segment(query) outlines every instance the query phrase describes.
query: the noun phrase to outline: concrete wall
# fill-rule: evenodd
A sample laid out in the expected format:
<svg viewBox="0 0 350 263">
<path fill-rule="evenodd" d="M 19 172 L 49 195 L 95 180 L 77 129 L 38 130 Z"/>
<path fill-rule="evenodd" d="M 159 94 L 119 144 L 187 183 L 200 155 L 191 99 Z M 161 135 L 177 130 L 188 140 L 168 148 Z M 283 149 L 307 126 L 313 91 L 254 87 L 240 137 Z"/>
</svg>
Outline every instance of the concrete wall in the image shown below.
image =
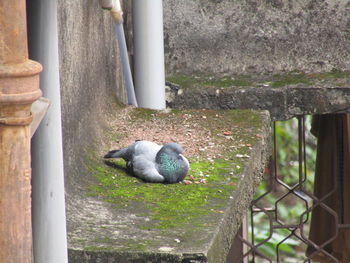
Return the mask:
<svg viewBox="0 0 350 263">
<path fill-rule="evenodd" d="M 62 106 L 63 140 L 65 172 L 67 193 L 71 193 L 70 189 L 75 187 L 79 190 L 79 184 L 85 180 L 82 171 L 81 159 L 86 153 L 86 149 L 93 147 L 99 141 L 101 129 L 106 121 L 110 106 L 115 100 L 116 93 L 124 100 L 121 71 L 118 58 L 118 52 L 111 18 L 109 12 L 102 10 L 99 5 L 98 1 L 86 0 L 63 0 L 58 2 L 59 53 Z"/>
<path fill-rule="evenodd" d="M 350 0 L 344 0 L 190 0 L 165 0 L 164 5 L 166 64 L 167 72 L 176 72 L 189 73 L 198 72 L 238 74 L 244 74 L 265 73 L 296 70 L 311 71 L 329 71 L 334 68 L 341 70 L 350 70 Z"/>
</svg>

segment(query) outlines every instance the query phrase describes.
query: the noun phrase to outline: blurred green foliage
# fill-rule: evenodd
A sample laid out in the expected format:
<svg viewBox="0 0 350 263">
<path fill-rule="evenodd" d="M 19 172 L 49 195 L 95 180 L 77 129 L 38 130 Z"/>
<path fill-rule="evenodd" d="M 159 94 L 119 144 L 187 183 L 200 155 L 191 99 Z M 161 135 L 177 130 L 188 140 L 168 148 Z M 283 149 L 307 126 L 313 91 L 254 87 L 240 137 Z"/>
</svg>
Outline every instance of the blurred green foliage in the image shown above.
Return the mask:
<svg viewBox="0 0 350 263">
<path fill-rule="evenodd" d="M 299 179 L 299 157 L 298 134 L 298 120 L 294 117 L 292 120 L 276 122 L 277 161 L 278 177 L 284 182 L 291 186 L 295 185 Z M 304 184 L 305 189 L 309 191 L 313 189 L 316 152 L 316 138 L 310 133 L 311 127 L 311 116 L 306 116 L 305 121 L 305 135 L 306 171 L 307 180 Z"/>
<path fill-rule="evenodd" d="M 283 228 L 271 231 L 269 216 L 283 224 L 297 224 L 308 219 L 304 228 L 307 231 L 310 220 L 310 215 L 303 214 L 307 208 L 307 205 L 311 205 L 310 201 L 300 188 L 296 188 L 296 194 L 291 193 L 281 200 L 280 199 L 289 190 L 275 182 L 271 185 L 269 184 L 268 177 L 273 175 L 266 175 L 265 179 L 259 187 L 254 197 L 257 198 L 268 192 L 258 203 L 258 207 L 272 208 L 275 212 L 262 212 L 254 213 L 253 219 L 254 223 L 254 240 L 255 244 L 265 243 L 259 246 L 259 251 L 268 257 L 275 261 L 277 257 L 276 252 L 278 249 L 280 262 L 302 262 L 305 254 L 305 250 L 306 246 L 298 239 L 294 237 L 289 237 L 291 230 Z M 276 122 L 276 136 L 277 176 L 278 178 L 290 187 L 295 186 L 299 181 L 299 160 L 298 119 L 294 118 L 287 121 Z M 316 138 L 310 133 L 311 125 L 311 116 L 305 117 L 305 140 L 306 166 L 303 165 L 303 172 L 306 172 L 306 180 L 303 184 L 303 189 L 313 192 L 315 162 L 316 158 Z M 249 231 L 251 238 L 252 232 L 251 227 Z M 255 262 L 261 262 L 257 258 Z M 299 199 L 298 195 L 303 197 Z M 264 243 L 267 238 L 268 242 Z M 269 191 L 270 187 L 273 190 Z"/>
</svg>

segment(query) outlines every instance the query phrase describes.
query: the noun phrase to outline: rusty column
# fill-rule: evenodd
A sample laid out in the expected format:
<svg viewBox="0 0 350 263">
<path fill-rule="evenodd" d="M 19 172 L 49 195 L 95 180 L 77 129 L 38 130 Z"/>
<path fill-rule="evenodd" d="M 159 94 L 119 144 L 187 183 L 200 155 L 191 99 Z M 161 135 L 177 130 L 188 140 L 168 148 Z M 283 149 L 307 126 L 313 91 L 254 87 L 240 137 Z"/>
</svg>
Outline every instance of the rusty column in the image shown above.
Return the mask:
<svg viewBox="0 0 350 263">
<path fill-rule="evenodd" d="M 29 126 L 32 120 L 30 109 L 32 103 L 42 95 L 39 86 L 39 74 L 42 69 L 40 64 L 28 59 L 26 17 L 26 0 L 0 0 L 0 261 L 8 263 L 29 263 L 33 262 L 32 255 L 31 199 L 30 139 L 30 130 Z"/>
</svg>

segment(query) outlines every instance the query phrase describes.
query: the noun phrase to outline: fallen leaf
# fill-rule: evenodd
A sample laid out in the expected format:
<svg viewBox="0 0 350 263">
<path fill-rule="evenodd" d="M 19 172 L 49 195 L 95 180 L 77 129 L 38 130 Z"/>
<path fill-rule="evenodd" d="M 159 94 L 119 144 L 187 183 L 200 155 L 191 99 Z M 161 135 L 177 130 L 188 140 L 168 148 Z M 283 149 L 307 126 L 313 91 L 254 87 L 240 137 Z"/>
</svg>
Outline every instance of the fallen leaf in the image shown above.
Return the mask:
<svg viewBox="0 0 350 263">
<path fill-rule="evenodd" d="M 192 184 L 192 182 L 187 180 L 185 180 L 182 182 L 186 185 Z"/>
<path fill-rule="evenodd" d="M 211 210 L 214 212 L 222 214 L 225 212 L 222 210 Z"/>
</svg>

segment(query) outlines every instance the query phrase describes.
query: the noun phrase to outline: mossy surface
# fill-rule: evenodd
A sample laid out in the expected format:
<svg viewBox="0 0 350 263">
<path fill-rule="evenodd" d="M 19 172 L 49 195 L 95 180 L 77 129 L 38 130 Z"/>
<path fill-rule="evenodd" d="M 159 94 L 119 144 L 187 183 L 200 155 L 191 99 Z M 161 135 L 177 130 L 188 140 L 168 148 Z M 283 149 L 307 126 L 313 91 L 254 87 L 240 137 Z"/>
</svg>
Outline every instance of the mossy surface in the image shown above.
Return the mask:
<svg viewBox="0 0 350 263">
<path fill-rule="evenodd" d="M 235 111 L 179 111 L 171 111 L 172 116 L 187 114 L 198 115 L 197 122 L 200 122 L 201 129 L 210 129 L 211 133 L 216 139 L 215 144 L 223 143 L 220 158 L 213 159 L 202 156 L 193 156 L 189 158 L 191 166 L 189 173 L 192 179 L 191 184 L 180 183 L 176 184 L 153 184 L 143 182 L 125 172 L 125 162 L 121 160 L 115 160 L 104 163 L 102 159 L 96 157 L 96 153 L 92 151 L 87 159 L 88 168 L 98 182 L 89 187 L 89 195 L 98 197 L 107 202 L 115 205 L 116 209 L 128 209 L 128 207 L 138 207 L 137 214 L 151 219 L 138 227 L 142 229 L 172 229 L 189 224 L 199 226 L 207 226 L 215 221 L 210 222 L 210 214 L 223 214 L 223 210 L 232 196 L 239 180 L 246 160 L 245 155 L 249 154 L 249 148 L 245 145 L 253 145 L 257 138 L 255 134 L 260 126 L 261 116 L 257 113 L 249 110 Z M 158 120 L 169 118 L 170 114 L 144 109 L 135 109 L 130 115 L 131 121 L 144 121 L 152 117 Z M 110 134 L 111 138 L 122 140 L 122 135 Z M 223 130 L 232 134 L 229 138 L 221 135 Z M 202 118 L 205 113 L 206 119 Z"/>
<path fill-rule="evenodd" d="M 166 77 L 167 81 L 180 85 L 183 88 L 188 88 L 196 86 L 203 87 L 222 87 L 241 86 L 239 87 L 245 86 L 249 86 L 253 83 L 252 82 L 249 76 L 240 76 L 236 78 L 232 77 L 227 77 L 219 78 L 208 76 L 193 76 L 185 75 L 176 74 Z"/>
<path fill-rule="evenodd" d="M 212 212 L 216 209 L 220 210 L 226 204 L 219 201 L 229 198 L 233 191 L 238 179 L 233 177 L 226 177 L 223 173 L 224 169 L 230 166 L 227 162 L 217 163 L 216 168 L 208 162 L 202 162 L 198 161 L 192 164 L 191 173 L 194 177 L 200 177 L 200 174 L 208 175 L 206 184 L 153 184 L 145 183 L 111 167 L 100 166 L 96 165 L 91 171 L 97 179 L 99 183 L 90 187 L 90 194 L 101 197 L 107 202 L 115 204 L 117 208 L 138 207 L 142 207 L 138 216 L 145 216 L 150 218 L 149 224 L 138 226 L 142 229 L 146 229 L 155 228 L 164 229 L 176 227 L 190 222 L 194 223 L 197 218 Z M 124 166 L 123 161 L 117 162 L 117 165 Z"/>
<path fill-rule="evenodd" d="M 289 85 L 300 84 L 304 84 L 311 85 L 312 83 L 312 79 L 307 75 L 303 73 L 293 72 L 295 73 L 290 73 L 284 74 L 274 75 L 270 85 L 275 88 L 281 87 Z"/>
<path fill-rule="evenodd" d="M 84 176 L 89 179 L 88 184 L 83 191 L 77 193 L 78 197 L 70 209 L 71 219 L 69 236 L 70 248 L 91 253 L 121 253 L 146 255 L 150 253 L 158 256 L 164 253 L 178 258 L 180 263 L 185 254 L 190 258 L 198 254 L 205 255 L 217 236 L 222 226 L 234 232 L 244 210 L 249 204 L 249 188 L 246 195 L 241 193 L 243 184 L 251 186 L 252 174 L 245 176 L 247 166 L 251 167 L 250 161 L 256 166 L 260 161 L 254 162 L 258 156 L 252 152 L 262 148 L 261 139 L 262 133 L 266 137 L 267 117 L 265 113 L 248 110 L 182 110 L 158 111 L 126 107 L 117 114 L 118 121 L 111 120 L 110 127 L 105 131 L 103 142 L 86 150 Z M 185 150 L 185 156 L 190 160 L 190 168 L 186 183 L 168 184 L 158 184 L 146 183 L 127 173 L 124 160 L 106 160 L 101 157 L 108 151 L 141 138 L 151 140 L 156 136 L 155 142 L 162 143 L 170 138 L 179 139 Z M 168 137 L 157 138 L 160 133 L 167 133 Z M 226 217 L 231 217 L 230 222 L 226 222 Z"/>
<path fill-rule="evenodd" d="M 276 88 L 295 84 L 305 84 L 311 86 L 318 83 L 323 82 L 332 81 L 336 86 L 337 84 L 337 80 L 343 79 L 350 78 L 350 72 L 340 71 L 336 70 L 332 70 L 334 71 L 328 72 L 308 74 L 301 72 L 290 72 L 290 73 L 274 75 L 272 79 L 271 86 Z"/>
<path fill-rule="evenodd" d="M 332 81 L 336 84 L 338 80 L 348 78 L 350 78 L 350 71 L 342 71 L 334 70 L 330 72 L 316 73 L 307 73 L 296 71 L 283 73 L 270 76 L 255 76 L 243 75 L 231 77 L 225 77 L 221 78 L 210 76 L 194 76 L 175 74 L 167 76 L 167 80 L 172 83 L 176 84 L 185 89 L 193 87 L 243 87 L 247 86 L 256 87 L 271 87 L 278 88 L 290 85 L 299 84 L 305 84 L 311 86 L 320 82 Z"/>
<path fill-rule="evenodd" d="M 310 79 L 311 78 L 318 79 L 336 79 L 349 78 L 350 76 L 350 71 L 340 71 L 335 69 L 330 72 L 326 72 L 320 73 L 309 74 Z"/>
</svg>

